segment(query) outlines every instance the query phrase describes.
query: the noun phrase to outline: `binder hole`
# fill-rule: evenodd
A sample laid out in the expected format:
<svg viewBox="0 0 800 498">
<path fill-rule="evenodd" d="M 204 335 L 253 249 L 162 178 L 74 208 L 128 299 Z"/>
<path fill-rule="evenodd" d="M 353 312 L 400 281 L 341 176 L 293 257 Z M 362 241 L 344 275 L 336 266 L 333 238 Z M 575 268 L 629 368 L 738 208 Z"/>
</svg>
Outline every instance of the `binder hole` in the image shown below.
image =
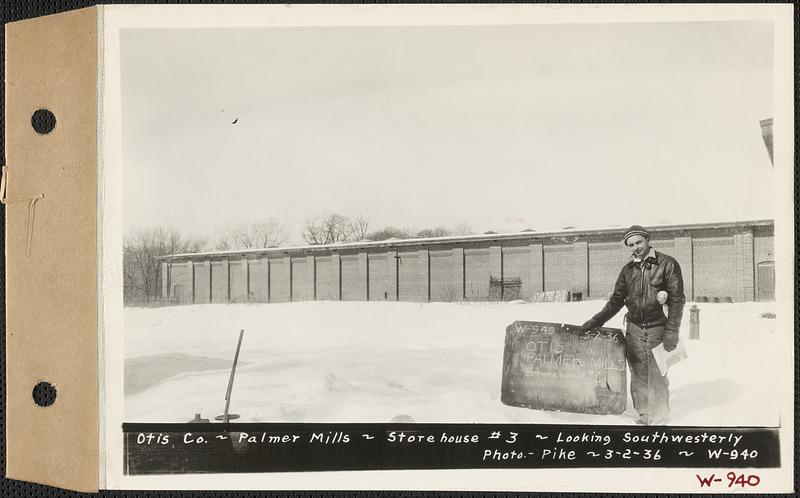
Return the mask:
<svg viewBox="0 0 800 498">
<path fill-rule="evenodd" d="M 46 109 L 38 109 L 33 114 L 31 120 L 31 125 L 36 132 L 40 134 L 48 134 L 55 128 L 56 122 L 56 117 L 52 112 Z"/>
<path fill-rule="evenodd" d="M 45 407 L 52 405 L 55 401 L 57 394 L 56 387 L 47 382 L 39 382 L 34 388 L 32 394 L 33 400 L 38 406 Z"/>
</svg>

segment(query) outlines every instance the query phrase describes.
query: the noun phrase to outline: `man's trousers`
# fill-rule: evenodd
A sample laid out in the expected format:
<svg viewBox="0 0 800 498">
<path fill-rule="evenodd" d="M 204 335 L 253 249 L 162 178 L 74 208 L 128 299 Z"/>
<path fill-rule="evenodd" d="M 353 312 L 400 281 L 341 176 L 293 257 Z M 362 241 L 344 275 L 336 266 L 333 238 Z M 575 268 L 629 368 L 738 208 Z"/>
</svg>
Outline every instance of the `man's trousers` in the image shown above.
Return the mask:
<svg viewBox="0 0 800 498">
<path fill-rule="evenodd" d="M 666 376 L 662 376 L 651 350 L 662 343 L 665 332 L 664 326 L 660 326 L 644 329 L 628 321 L 626 335 L 628 364 L 631 375 L 631 394 L 634 406 L 643 422 L 655 424 L 664 423 L 669 414 L 669 382 Z"/>
</svg>

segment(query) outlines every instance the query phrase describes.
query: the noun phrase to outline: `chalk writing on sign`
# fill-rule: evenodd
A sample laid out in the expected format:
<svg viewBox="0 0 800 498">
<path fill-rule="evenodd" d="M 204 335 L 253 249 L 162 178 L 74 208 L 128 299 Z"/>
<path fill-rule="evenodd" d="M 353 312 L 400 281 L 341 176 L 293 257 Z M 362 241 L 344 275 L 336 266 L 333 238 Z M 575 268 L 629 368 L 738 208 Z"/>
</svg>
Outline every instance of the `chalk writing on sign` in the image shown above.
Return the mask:
<svg viewBox="0 0 800 498">
<path fill-rule="evenodd" d="M 538 322 L 516 321 L 506 328 L 501 395 L 502 402 L 509 405 L 548 410 L 559 410 L 582 413 L 605 414 L 620 414 L 625 410 L 627 397 L 625 347 L 625 339 L 621 330 L 604 328 L 584 332 L 580 327 L 564 324 Z"/>
</svg>

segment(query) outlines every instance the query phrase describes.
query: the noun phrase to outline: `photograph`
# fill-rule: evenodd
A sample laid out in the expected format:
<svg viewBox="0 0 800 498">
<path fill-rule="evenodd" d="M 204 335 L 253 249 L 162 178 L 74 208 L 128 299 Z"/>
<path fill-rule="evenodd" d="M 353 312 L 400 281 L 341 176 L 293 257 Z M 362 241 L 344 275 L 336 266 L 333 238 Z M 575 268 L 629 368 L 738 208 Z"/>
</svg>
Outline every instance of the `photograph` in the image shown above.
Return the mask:
<svg viewBox="0 0 800 498">
<path fill-rule="evenodd" d="M 776 262 L 773 145 L 775 68 L 774 23 L 767 20 L 664 21 L 660 22 L 589 22 L 490 24 L 122 27 L 118 34 L 122 262 L 123 330 L 124 423 L 248 423 L 563 424 L 581 426 L 779 427 L 781 399 L 769 388 L 793 355 L 774 346 L 785 331 L 777 327 L 776 277 Z"/>
<path fill-rule="evenodd" d="M 6 478 L 78 491 L 125 490 L 393 492 L 686 493 L 785 493 L 794 490 L 795 367 L 794 8 L 788 4 L 250 4 L 158 5 L 134 4 L 70 8 L 6 23 L 6 155 L 1 198 L 7 204 L 7 321 Z"/>
</svg>

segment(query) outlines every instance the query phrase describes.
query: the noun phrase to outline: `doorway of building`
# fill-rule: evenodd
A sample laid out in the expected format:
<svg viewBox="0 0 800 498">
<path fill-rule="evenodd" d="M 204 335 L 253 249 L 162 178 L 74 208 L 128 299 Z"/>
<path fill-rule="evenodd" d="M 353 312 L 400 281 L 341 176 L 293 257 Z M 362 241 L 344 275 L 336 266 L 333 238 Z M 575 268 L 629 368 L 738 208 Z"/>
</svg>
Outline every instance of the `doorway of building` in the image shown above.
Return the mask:
<svg viewBox="0 0 800 498">
<path fill-rule="evenodd" d="M 173 286 L 173 291 L 171 297 L 171 301 L 183 304 L 184 302 L 182 298 L 183 298 L 182 285 L 178 284 L 177 284 Z"/>
<path fill-rule="evenodd" d="M 771 301 L 775 300 L 775 274 L 774 261 L 765 261 L 757 264 L 757 295 L 756 297 L 758 301 Z"/>
</svg>

